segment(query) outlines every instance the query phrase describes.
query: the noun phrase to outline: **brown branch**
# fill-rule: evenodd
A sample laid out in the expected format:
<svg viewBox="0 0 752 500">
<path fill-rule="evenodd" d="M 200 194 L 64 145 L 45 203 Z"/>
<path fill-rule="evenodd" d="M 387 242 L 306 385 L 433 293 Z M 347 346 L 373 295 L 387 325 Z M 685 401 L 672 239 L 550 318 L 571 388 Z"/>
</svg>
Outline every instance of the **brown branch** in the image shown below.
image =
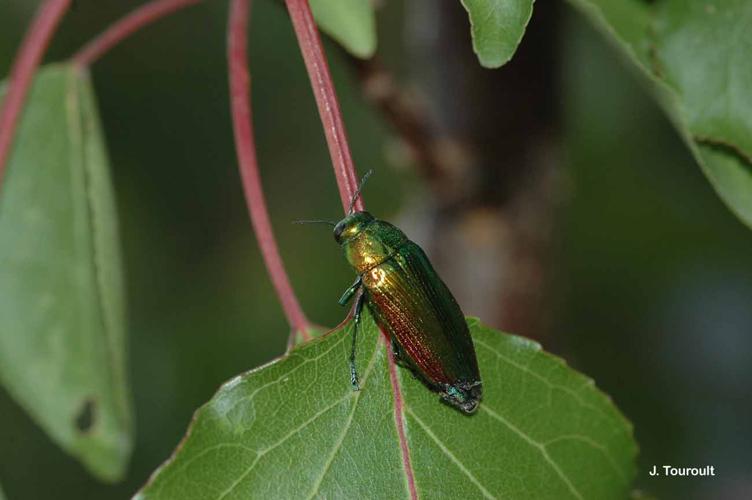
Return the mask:
<svg viewBox="0 0 752 500">
<path fill-rule="evenodd" d="M 342 49 L 343 57 L 358 76 L 362 93 L 380 112 L 386 122 L 391 126 L 401 142 L 407 147 L 411 162 L 435 193 L 436 201 L 445 209 L 458 203 L 465 202 L 470 188 L 468 180 L 470 167 L 475 160 L 472 147 L 461 138 L 438 130 L 436 121 L 428 112 L 419 95 L 399 83 L 391 72 L 377 56 L 366 60 L 358 58 Z"/>
<path fill-rule="evenodd" d="M 380 110 L 386 120 L 395 130 L 409 148 L 416 166 L 427 180 L 433 181 L 441 177 L 446 169 L 443 158 L 436 153 L 436 139 L 432 130 L 431 121 L 407 91 L 398 84 L 390 71 L 385 67 L 377 56 L 366 60 L 354 56 L 343 50 L 344 57 L 356 72 L 359 79 L 364 96 Z"/>
<path fill-rule="evenodd" d="M 247 28 L 249 13 L 249 0 L 232 0 L 228 24 L 228 58 L 231 106 L 234 134 L 239 168 L 242 180 L 246 202 L 252 223 L 268 272 L 293 333 L 300 332 L 306 341 L 310 338 L 309 330 L 310 324 L 303 311 L 292 288 L 278 249 L 269 218 L 259 173 L 253 131 L 250 98 L 250 79 L 247 62 Z"/>
<path fill-rule="evenodd" d="M 0 185 L 2 182 L 5 167 L 23 106 L 37 68 L 48 45 L 58 25 L 70 4 L 70 0 L 46 0 L 38 10 L 29 28 L 20 48 L 11 71 L 6 93 L 0 112 Z"/>
</svg>

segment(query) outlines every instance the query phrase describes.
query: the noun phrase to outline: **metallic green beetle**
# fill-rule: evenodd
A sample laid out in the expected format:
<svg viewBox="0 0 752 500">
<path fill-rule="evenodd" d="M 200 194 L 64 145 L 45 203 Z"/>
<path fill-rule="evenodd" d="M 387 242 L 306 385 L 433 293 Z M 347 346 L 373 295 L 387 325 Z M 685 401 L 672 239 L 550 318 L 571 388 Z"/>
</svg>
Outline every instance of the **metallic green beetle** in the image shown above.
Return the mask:
<svg viewBox="0 0 752 500">
<path fill-rule="evenodd" d="M 358 275 L 357 280 L 342 296 L 338 303 L 345 305 L 360 290 L 354 313 L 355 326 L 350 359 L 351 379 L 354 388 L 358 389 L 355 355 L 356 338 L 363 305 L 368 307 L 380 328 L 389 336 L 397 363 L 406 367 L 429 388 L 440 393 L 443 400 L 466 413 L 474 413 L 482 396 L 482 386 L 474 346 L 462 311 L 447 287 L 435 271 L 423 250 L 394 225 L 377 219 L 365 211 L 354 212 L 352 208 L 360 192 L 359 188 L 351 203 L 349 214 L 334 226 L 334 238 L 341 246 L 349 263 Z"/>
</svg>

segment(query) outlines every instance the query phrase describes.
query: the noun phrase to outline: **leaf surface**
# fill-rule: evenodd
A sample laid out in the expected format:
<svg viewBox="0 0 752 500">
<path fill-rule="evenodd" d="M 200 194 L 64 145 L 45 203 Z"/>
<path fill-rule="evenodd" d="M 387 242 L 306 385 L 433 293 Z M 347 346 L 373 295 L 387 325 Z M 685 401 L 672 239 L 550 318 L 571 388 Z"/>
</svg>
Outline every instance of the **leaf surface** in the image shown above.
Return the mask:
<svg viewBox="0 0 752 500">
<path fill-rule="evenodd" d="M 416 490 L 420 498 L 625 498 L 634 474 L 636 449 L 630 425 L 592 381 L 567 367 L 561 360 L 544 353 L 536 343 L 486 328 L 473 318 L 469 322 L 479 359 L 485 396 L 477 413 L 469 417 L 446 405 L 401 367 L 396 372 L 403 411 L 397 411 L 384 341 L 368 313 L 358 340 L 358 364 L 362 390 L 353 393 L 349 382 L 348 359 L 352 323 L 294 349 L 283 358 L 229 380 L 196 414 L 187 434 L 171 458 L 153 476 L 137 497 L 142 499 L 341 498 L 409 498 L 409 469 L 412 473 Z M 406 439 L 401 442 L 396 419 L 403 421 Z M 409 452 L 409 468 L 405 463 L 402 447 Z"/>
<path fill-rule="evenodd" d="M 311 0 L 310 5 L 317 23 L 323 30 L 355 56 L 362 58 L 369 58 L 374 54 L 377 46 L 376 26 L 373 2 L 369 0 Z"/>
<path fill-rule="evenodd" d="M 723 0 L 715 3 L 702 0 L 666 0 L 651 3 L 638 0 L 570 0 L 637 65 L 648 80 L 656 98 L 670 117 L 716 191 L 733 212 L 746 224 L 752 228 L 752 56 L 752 38 L 749 27 L 752 17 L 752 3 L 745 0 Z"/>
<path fill-rule="evenodd" d="M 116 214 L 108 163 L 89 76 L 63 64 L 42 68 L 31 90 L 14 145 L 0 197 L 0 382 L 50 437 L 97 476 L 112 481 L 122 476 L 129 455 L 132 437 L 130 411 L 125 372 L 124 308 Z"/>
<path fill-rule="evenodd" d="M 470 19 L 473 48 L 483 66 L 489 68 L 498 68 L 510 60 L 520 42 L 533 11 L 533 0 L 461 0 L 462 5 L 468 13 Z"/>
</svg>

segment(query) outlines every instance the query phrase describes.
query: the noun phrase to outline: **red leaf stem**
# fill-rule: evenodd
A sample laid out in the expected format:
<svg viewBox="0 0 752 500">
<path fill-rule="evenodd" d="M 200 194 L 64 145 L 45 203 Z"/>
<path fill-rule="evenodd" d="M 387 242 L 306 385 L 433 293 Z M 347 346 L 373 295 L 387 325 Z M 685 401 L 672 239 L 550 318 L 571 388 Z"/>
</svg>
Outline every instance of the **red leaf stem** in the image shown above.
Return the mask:
<svg viewBox="0 0 752 500">
<path fill-rule="evenodd" d="M 72 58 L 74 64 L 79 67 L 86 67 L 92 64 L 113 47 L 133 33 L 167 15 L 180 9 L 200 2 L 202 0 L 155 0 L 140 7 L 114 23 L 103 32 L 80 49 Z"/>
<path fill-rule="evenodd" d="M 307 0 L 286 0 L 287 5 L 311 82 L 323 125 L 338 184 L 341 200 L 346 214 L 353 194 L 357 191 L 358 181 L 348 144 L 344 126 L 333 83 L 315 22 Z M 385 339 L 390 382 L 394 400 L 394 417 L 401 451 L 403 467 L 411 499 L 417 499 L 417 492 L 405 429 L 404 405 L 393 353 Z M 359 196 L 354 205 L 355 210 L 365 210 L 362 200 Z"/>
<path fill-rule="evenodd" d="M 311 82 L 325 134 L 343 206 L 346 212 L 358 185 L 358 180 L 351 154 L 334 86 L 318 32 L 307 0 L 285 0 Z M 363 210 L 364 206 L 359 196 L 354 205 L 355 210 Z"/>
<path fill-rule="evenodd" d="M 0 184 L 1 184 L 7 160 L 23 106 L 37 68 L 48 45 L 58 25 L 69 6 L 71 0 L 47 0 L 39 8 L 25 36 L 12 67 L 5 97 L 0 110 Z"/>
<path fill-rule="evenodd" d="M 249 0 L 232 0 L 230 9 L 228 31 L 228 56 L 231 108 L 235 141 L 239 167 L 246 201 L 253 226 L 267 269 L 291 328 L 302 333 L 304 340 L 310 339 L 308 329 L 310 325 L 294 293 L 280 256 L 271 226 L 259 174 L 251 117 L 250 90 L 250 79 L 247 62 L 247 28 L 249 13 Z"/>
</svg>

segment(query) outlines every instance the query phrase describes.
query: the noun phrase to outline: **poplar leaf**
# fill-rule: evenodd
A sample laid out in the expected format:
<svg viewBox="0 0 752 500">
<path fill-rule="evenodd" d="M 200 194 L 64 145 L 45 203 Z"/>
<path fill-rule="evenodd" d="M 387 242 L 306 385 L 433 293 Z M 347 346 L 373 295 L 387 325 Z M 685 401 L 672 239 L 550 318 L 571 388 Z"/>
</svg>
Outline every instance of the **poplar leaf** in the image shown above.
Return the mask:
<svg viewBox="0 0 752 500">
<path fill-rule="evenodd" d="M 745 0 L 724 0 L 713 2 L 702 0 L 664 0 L 660 2 L 646 2 L 638 0 L 569 0 L 639 68 L 648 81 L 654 95 L 674 124 L 713 187 L 728 206 L 745 224 L 752 228 L 752 57 L 752 39 L 749 35 L 748 21 L 752 16 L 752 2 Z"/>
<path fill-rule="evenodd" d="M 489 68 L 497 68 L 505 64 L 511 59 L 521 40 L 532 14 L 534 0 L 461 0 L 462 5 L 468 13 L 470 19 L 473 48 L 482 66 Z"/>
<path fill-rule="evenodd" d="M 356 393 L 350 387 L 348 362 L 352 322 L 310 342 L 297 346 L 283 358 L 229 380 L 195 415 L 186 436 L 169 459 L 137 495 L 138 499 L 353 498 L 410 498 L 410 476 L 419 498 L 626 498 L 635 472 L 636 447 L 629 423 L 589 379 L 566 366 L 563 361 L 543 352 L 537 343 L 486 328 L 475 319 L 468 320 L 477 351 L 484 388 L 484 398 L 476 414 L 468 416 L 444 404 L 405 369 L 396 368 L 401 410 L 391 383 L 385 342 L 370 315 L 365 312 L 358 340 L 357 364 L 362 388 Z M 404 426 L 404 442 L 399 435 L 397 418 Z"/>
<path fill-rule="evenodd" d="M 316 21 L 320 28 L 355 56 L 365 59 L 371 57 L 375 53 L 377 45 L 376 26 L 374 7 L 371 0 L 311 0 L 310 5 Z"/>
<path fill-rule="evenodd" d="M 115 208 L 107 158 L 89 76 L 66 65 L 53 65 L 42 69 L 36 78 L 24 110 L 0 195 L 0 383 L 58 445 L 81 461 L 92 473 L 107 481 L 122 477 L 130 452 L 132 435 L 125 369 L 123 290 Z"/>
</svg>

